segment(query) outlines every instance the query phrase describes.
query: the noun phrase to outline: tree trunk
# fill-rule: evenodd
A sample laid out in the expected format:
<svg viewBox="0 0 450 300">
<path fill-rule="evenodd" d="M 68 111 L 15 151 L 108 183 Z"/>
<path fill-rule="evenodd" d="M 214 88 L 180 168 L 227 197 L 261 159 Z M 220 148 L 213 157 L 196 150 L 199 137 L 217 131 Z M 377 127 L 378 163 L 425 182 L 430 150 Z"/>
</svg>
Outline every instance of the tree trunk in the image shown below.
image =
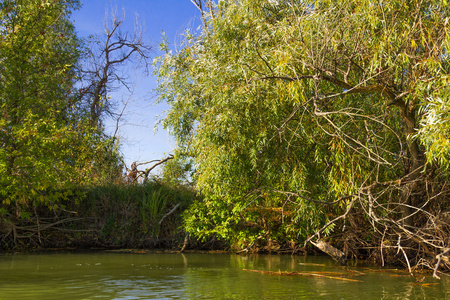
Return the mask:
<svg viewBox="0 0 450 300">
<path fill-rule="evenodd" d="M 418 180 L 420 177 L 422 166 L 424 165 L 423 154 L 419 147 L 418 142 L 411 137 L 416 133 L 416 115 L 415 111 L 417 106 L 413 103 L 409 105 L 404 102 L 400 109 L 402 118 L 403 118 L 405 127 L 404 131 L 408 149 L 405 162 L 405 179 L 400 193 L 401 211 L 403 223 L 406 225 L 412 225 L 412 219 L 410 216 L 412 212 L 412 207 L 414 204 L 412 200 L 412 195 L 417 192 L 420 187 Z"/>
</svg>

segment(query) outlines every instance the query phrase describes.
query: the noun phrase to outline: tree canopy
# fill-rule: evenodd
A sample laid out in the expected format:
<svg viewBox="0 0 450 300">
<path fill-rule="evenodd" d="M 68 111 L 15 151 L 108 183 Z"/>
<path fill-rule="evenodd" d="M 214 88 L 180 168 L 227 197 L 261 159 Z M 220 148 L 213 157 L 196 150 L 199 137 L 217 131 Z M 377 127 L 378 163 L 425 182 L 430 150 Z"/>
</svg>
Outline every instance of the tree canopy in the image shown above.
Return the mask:
<svg viewBox="0 0 450 300">
<path fill-rule="evenodd" d="M 448 134 L 449 38 L 448 24 L 450 13 L 447 3 L 442 1 L 375 1 L 369 0 L 313 1 L 223 0 L 214 5 L 209 0 L 208 10 L 203 12 L 205 25 L 200 33 L 187 32 L 183 47 L 174 54 L 163 44 L 166 53 L 156 61 L 160 98 L 172 105 L 164 124 L 177 139 L 180 150 L 195 159 L 197 187 L 206 198 L 192 209 L 186 222 L 191 232 L 200 236 L 215 234 L 227 239 L 240 242 L 241 247 L 253 246 L 256 240 L 274 241 L 283 239 L 297 242 L 335 233 L 347 237 L 340 240 L 351 255 L 350 245 L 383 245 L 383 241 L 403 243 L 411 247 L 411 255 L 417 264 L 421 257 L 444 250 L 449 245 L 448 235 L 449 225 L 445 217 L 449 209 L 447 180 L 450 147 Z"/>
<path fill-rule="evenodd" d="M 90 181 L 93 177 L 92 171 L 101 149 L 106 141 L 96 129 L 89 125 L 87 113 L 82 109 L 75 84 L 79 80 L 76 69 L 79 59 L 80 42 L 75 34 L 73 25 L 69 18 L 72 10 L 80 6 L 79 0 L 43 1 L 20 0 L 18 1 L 3 1 L 0 5 L 0 184 L 0 198 L 4 204 L 14 204 L 25 207 L 41 204 L 53 206 L 57 200 L 69 196 L 77 183 Z"/>
</svg>

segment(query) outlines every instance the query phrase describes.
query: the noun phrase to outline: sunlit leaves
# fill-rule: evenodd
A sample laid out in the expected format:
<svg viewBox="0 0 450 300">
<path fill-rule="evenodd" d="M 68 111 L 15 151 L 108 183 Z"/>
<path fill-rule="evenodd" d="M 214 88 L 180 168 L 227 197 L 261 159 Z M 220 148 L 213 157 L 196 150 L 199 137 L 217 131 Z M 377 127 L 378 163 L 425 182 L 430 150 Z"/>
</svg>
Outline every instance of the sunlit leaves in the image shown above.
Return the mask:
<svg viewBox="0 0 450 300">
<path fill-rule="evenodd" d="M 437 97 L 439 98 L 430 98 L 427 102 L 426 106 L 423 107 L 424 114 L 421 123 L 422 126 L 417 135 L 427 148 L 426 154 L 428 159 L 432 164 L 435 160 L 440 164 L 446 167 L 450 166 L 450 106 L 448 90 L 445 90 L 441 95 L 446 98 Z"/>
<path fill-rule="evenodd" d="M 270 230 L 259 224 L 243 222 L 259 217 L 263 219 L 263 211 L 290 205 L 289 233 L 296 231 L 303 236 L 327 221 L 327 209 L 323 206 L 303 201 L 298 195 L 325 202 L 361 192 L 371 184 L 395 179 L 410 172 L 411 165 L 418 166 L 422 164 L 416 140 L 411 138 L 418 128 L 421 114 L 425 112 L 424 124 L 433 124 L 432 115 L 446 125 L 446 107 L 430 105 L 429 96 L 446 85 L 436 78 L 448 73 L 448 36 L 446 22 L 450 12 L 438 1 L 393 1 L 383 2 L 367 0 L 329 1 L 289 1 L 243 0 L 239 1 L 221 1 L 215 14 L 208 19 L 207 26 L 199 36 L 190 35 L 180 51 L 174 54 L 168 52 L 157 61 L 160 98 L 172 105 L 164 124 L 178 140 L 178 145 L 194 158 L 197 169 L 197 186 L 206 198 L 205 202 L 197 205 L 187 223 L 197 221 L 205 226 L 203 231 L 197 223 L 198 231 L 238 236 L 250 228 L 229 225 L 244 223 L 256 230 L 251 236 L 268 234 Z M 442 138 L 432 139 L 434 124 L 421 131 L 431 153 L 446 141 Z M 444 124 L 439 131 L 443 137 L 448 133 Z M 387 196 L 379 201 L 393 201 Z M 434 153 L 442 158 L 446 152 Z M 209 216 L 207 223 L 203 223 L 205 214 Z M 426 109 L 418 111 L 422 104 Z M 346 209 L 343 201 L 340 209 Z"/>
<path fill-rule="evenodd" d="M 79 42 L 75 35 L 73 25 L 69 19 L 70 12 L 79 6 L 79 1 L 3 1 L 0 7 L 1 32 L 0 63 L 0 146 L 0 183 L 1 191 L 0 200 L 5 204 L 16 203 L 18 208 L 41 204 L 52 206 L 60 199 L 70 195 L 69 189 L 74 188 L 75 184 L 87 180 L 86 176 L 90 173 L 94 159 L 95 148 L 102 143 L 101 138 L 97 139 L 97 133 L 88 127 L 82 112 L 77 110 L 76 100 L 73 96 L 76 79 L 74 66 L 79 57 Z"/>
</svg>

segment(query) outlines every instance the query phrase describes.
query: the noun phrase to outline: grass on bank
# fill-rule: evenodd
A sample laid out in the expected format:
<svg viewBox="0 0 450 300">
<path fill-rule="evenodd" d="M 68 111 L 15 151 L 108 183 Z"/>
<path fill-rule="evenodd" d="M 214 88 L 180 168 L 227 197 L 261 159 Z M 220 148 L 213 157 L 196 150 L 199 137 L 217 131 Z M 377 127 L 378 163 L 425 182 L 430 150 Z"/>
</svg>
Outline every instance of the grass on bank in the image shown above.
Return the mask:
<svg viewBox="0 0 450 300">
<path fill-rule="evenodd" d="M 117 248 L 124 247 L 143 248 L 141 247 L 153 248 L 157 247 L 172 248 L 182 244 L 185 236 L 183 225 L 182 213 L 193 201 L 196 196 L 194 191 L 187 187 L 160 183 L 156 181 L 150 181 L 144 184 L 113 183 L 81 188 L 68 199 L 64 199 L 52 207 L 45 206 L 23 207 L 21 214 L 14 213 L 14 208 L 4 208 L 0 225 L 1 249 L 27 249 L 31 248 L 68 247 L 84 248 L 101 247 Z"/>
</svg>

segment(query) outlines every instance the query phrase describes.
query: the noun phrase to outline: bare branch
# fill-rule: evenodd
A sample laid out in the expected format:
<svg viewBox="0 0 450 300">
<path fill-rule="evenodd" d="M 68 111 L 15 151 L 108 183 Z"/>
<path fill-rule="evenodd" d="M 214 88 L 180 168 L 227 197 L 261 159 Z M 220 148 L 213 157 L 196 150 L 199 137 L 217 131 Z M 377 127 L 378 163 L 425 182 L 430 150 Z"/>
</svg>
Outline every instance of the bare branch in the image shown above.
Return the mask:
<svg viewBox="0 0 450 300">
<path fill-rule="evenodd" d="M 437 262 L 433 273 L 433 277 L 439 279 L 441 278 L 437 275 L 437 274 L 439 267 L 441 263 L 441 261 L 444 255 L 447 255 L 445 254 L 450 253 L 450 247 L 443 252 L 436 256 L 437 260 L 438 258 L 438 262 Z"/>
<path fill-rule="evenodd" d="M 174 156 L 172 155 L 170 155 L 163 159 L 162 159 L 144 171 L 143 174 L 145 175 L 144 179 L 144 183 L 148 178 L 148 176 L 151 171 L 158 166 L 164 163 L 169 160 L 174 158 Z"/>
<path fill-rule="evenodd" d="M 129 86 L 127 82 L 127 77 L 120 71 L 119 67 L 129 62 L 133 62 L 137 61 L 138 66 L 143 66 L 146 72 L 148 69 L 151 47 L 142 41 L 143 37 L 142 33 L 135 30 L 135 34 L 131 37 L 121 32 L 120 28 L 123 23 L 115 14 L 112 21 L 111 28 L 107 23 L 105 26 L 105 35 L 103 43 L 99 48 L 96 44 L 101 44 L 101 39 L 97 37 L 94 39 L 88 52 L 87 64 L 80 72 L 85 75 L 83 81 L 87 83 L 87 86 L 81 89 L 80 98 L 84 99 L 90 110 L 91 124 L 98 127 L 100 120 L 105 114 L 110 115 L 114 114 L 111 109 L 112 101 L 106 97 L 109 93 L 120 86 L 125 86 L 129 91 Z"/>
<path fill-rule="evenodd" d="M 180 203 L 179 203 L 175 205 L 176 206 L 172 208 L 169 212 L 164 215 L 158 223 L 160 225 L 161 225 L 162 221 L 167 217 L 173 213 L 174 213 L 176 209 L 180 206 Z"/>
</svg>

